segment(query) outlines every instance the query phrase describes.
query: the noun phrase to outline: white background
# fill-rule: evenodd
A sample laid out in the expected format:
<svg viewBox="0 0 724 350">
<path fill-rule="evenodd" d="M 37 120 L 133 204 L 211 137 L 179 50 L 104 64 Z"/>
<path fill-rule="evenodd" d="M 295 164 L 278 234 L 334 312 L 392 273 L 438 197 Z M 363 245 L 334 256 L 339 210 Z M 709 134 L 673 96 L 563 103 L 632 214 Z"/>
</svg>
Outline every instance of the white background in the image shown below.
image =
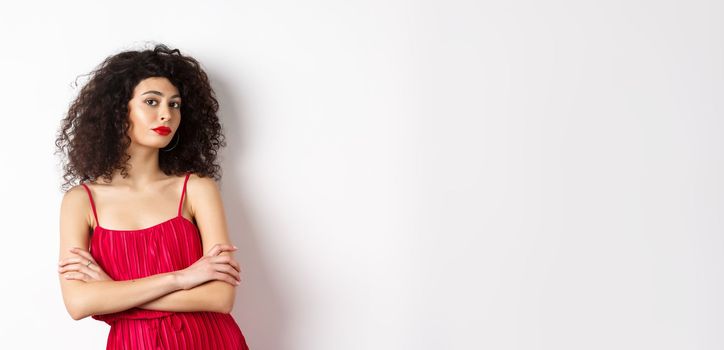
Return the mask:
<svg viewBox="0 0 724 350">
<path fill-rule="evenodd" d="M 2 220 L 0 348 L 103 349 L 109 326 L 90 318 L 73 322 L 63 306 L 57 275 L 61 170 L 53 149 L 56 131 L 76 91 L 70 84 L 110 55 L 151 41 L 165 43 L 202 61 L 218 94 L 228 146 L 222 154 L 224 203 L 246 280 L 238 290 L 233 313 L 253 350 L 463 349 L 724 349 L 724 189 L 723 182 L 724 6 L 718 1 L 384 1 L 139 2 L 17 2 L 0 5 L 0 102 L 2 117 L 0 192 Z"/>
</svg>

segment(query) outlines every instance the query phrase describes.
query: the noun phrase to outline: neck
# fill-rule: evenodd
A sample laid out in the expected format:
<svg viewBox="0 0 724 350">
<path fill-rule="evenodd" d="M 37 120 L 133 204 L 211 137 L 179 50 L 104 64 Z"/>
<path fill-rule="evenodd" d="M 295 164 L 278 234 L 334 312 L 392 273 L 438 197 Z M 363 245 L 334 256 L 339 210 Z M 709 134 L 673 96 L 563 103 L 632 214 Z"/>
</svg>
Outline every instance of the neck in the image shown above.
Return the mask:
<svg viewBox="0 0 724 350">
<path fill-rule="evenodd" d="M 123 179 L 119 169 L 115 171 L 112 177 L 112 182 L 119 184 L 125 184 L 130 187 L 135 188 L 143 188 L 150 184 L 167 177 L 161 170 L 159 166 L 159 149 L 140 146 L 132 143 L 128 148 L 127 153 L 131 157 L 128 161 L 128 177 Z"/>
</svg>

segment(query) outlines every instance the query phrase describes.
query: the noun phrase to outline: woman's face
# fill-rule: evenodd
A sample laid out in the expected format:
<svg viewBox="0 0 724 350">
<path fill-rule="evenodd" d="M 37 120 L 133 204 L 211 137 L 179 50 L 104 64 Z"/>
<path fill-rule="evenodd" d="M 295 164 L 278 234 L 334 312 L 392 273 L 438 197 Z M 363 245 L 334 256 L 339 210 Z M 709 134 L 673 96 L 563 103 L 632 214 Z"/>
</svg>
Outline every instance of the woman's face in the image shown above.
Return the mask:
<svg viewBox="0 0 724 350">
<path fill-rule="evenodd" d="M 180 124 L 180 117 L 181 100 L 178 90 L 166 77 L 151 77 L 143 80 L 134 88 L 133 96 L 128 104 L 130 127 L 128 133 L 132 143 L 149 147 L 162 148 L 168 145 L 173 138 Z"/>
</svg>

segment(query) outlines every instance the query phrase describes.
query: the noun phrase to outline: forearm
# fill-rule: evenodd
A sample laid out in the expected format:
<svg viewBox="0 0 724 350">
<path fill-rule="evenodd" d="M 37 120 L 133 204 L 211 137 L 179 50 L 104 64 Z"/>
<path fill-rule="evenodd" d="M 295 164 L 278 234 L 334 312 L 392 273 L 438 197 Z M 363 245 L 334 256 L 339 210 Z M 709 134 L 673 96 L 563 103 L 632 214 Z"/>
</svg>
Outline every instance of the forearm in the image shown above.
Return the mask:
<svg viewBox="0 0 724 350">
<path fill-rule="evenodd" d="M 88 283 L 83 283 L 77 286 L 79 290 L 75 293 L 75 297 L 72 301 L 76 320 L 92 315 L 112 313 L 126 310 L 144 304 L 181 288 L 174 273 L 163 273 L 133 280 L 117 281 L 99 281 Z"/>
<path fill-rule="evenodd" d="M 187 290 L 178 290 L 162 296 L 156 299 L 139 306 L 141 308 L 151 310 L 181 312 L 208 311 L 224 313 L 229 313 L 233 306 L 236 288 L 225 281 L 214 280 L 202 284 Z"/>
</svg>

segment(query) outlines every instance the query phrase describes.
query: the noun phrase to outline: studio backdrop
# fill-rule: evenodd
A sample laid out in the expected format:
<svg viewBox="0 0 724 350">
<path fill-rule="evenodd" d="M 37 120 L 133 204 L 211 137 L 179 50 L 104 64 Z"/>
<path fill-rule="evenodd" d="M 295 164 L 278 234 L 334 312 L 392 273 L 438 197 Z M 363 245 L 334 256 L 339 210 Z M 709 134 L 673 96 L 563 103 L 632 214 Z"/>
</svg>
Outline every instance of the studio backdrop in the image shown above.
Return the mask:
<svg viewBox="0 0 724 350">
<path fill-rule="evenodd" d="M 108 55 L 161 42 L 199 59 L 218 97 L 227 145 L 219 155 L 224 174 L 220 183 L 230 233 L 243 274 L 232 312 L 253 350 L 561 349 L 724 349 L 724 137 L 724 3 L 717 1 L 387 1 L 295 1 L 17 2 L 0 5 L 0 102 L 3 125 L 0 140 L 0 205 L 2 216 L 0 349 L 102 349 L 110 327 L 89 317 L 75 322 L 64 307 L 57 272 L 62 171 L 54 143 L 60 122 L 89 72 Z"/>
</svg>

